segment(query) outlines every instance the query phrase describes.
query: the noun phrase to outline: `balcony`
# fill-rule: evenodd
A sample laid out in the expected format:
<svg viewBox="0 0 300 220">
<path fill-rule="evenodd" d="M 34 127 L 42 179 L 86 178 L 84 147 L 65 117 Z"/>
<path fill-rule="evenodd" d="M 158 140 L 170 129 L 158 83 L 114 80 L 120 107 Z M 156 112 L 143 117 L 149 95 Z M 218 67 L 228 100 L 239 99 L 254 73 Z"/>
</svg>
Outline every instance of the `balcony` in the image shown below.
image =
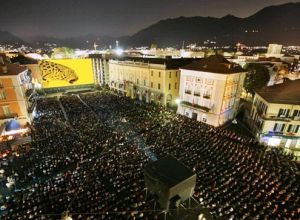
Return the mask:
<svg viewBox="0 0 300 220">
<path fill-rule="evenodd" d="M 189 102 L 185 101 L 181 101 L 182 106 L 183 105 L 197 109 L 204 110 L 202 111 L 209 112 L 210 110 L 211 109 L 205 106 L 202 106 L 197 104 L 193 104 Z"/>
<path fill-rule="evenodd" d="M 13 119 L 18 117 L 18 114 L 16 113 L 12 113 L 8 115 L 0 115 L 0 120 L 9 119 Z"/>
<path fill-rule="evenodd" d="M 209 95 L 203 95 L 203 98 L 206 99 L 210 99 L 212 97 Z"/>
<path fill-rule="evenodd" d="M 293 117 L 285 117 L 287 116 L 281 117 L 277 115 L 263 115 L 265 114 L 261 115 L 264 120 L 271 120 L 278 121 L 289 122 L 291 121 Z"/>
<path fill-rule="evenodd" d="M 295 121 L 300 121 L 300 117 L 298 116 L 292 116 L 291 119 Z"/>
</svg>

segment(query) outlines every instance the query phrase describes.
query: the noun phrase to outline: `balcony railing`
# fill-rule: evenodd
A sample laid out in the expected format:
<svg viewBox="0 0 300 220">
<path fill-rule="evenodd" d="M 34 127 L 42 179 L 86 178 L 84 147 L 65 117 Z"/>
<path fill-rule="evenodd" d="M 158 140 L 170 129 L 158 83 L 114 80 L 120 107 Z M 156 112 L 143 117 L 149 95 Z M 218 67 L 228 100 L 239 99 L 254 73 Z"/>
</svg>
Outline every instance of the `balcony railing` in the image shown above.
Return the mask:
<svg viewBox="0 0 300 220">
<path fill-rule="evenodd" d="M 277 115 L 269 115 L 261 114 L 261 117 L 265 120 L 274 120 L 278 121 L 291 122 L 289 121 L 293 120 L 294 117 L 281 117 Z"/>
<path fill-rule="evenodd" d="M 181 101 L 181 104 L 194 108 L 204 110 L 202 111 L 209 112 L 210 110 L 211 109 L 205 106 L 202 106 L 197 104 L 193 104 L 189 102 L 185 101 Z"/>
<path fill-rule="evenodd" d="M 209 95 L 203 95 L 203 98 L 206 99 L 210 99 L 212 97 Z"/>
<path fill-rule="evenodd" d="M 18 114 L 16 113 L 12 113 L 8 115 L 0 115 L 0 118 L 1 120 L 6 119 L 12 119 L 18 117 Z"/>
</svg>

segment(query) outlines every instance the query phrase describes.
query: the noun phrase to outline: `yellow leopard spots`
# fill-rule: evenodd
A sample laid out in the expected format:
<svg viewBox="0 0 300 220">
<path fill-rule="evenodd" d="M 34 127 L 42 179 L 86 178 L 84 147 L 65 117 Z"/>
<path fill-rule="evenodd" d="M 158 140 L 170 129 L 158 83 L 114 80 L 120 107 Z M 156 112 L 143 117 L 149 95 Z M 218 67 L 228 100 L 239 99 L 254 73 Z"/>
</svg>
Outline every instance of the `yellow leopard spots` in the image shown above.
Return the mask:
<svg viewBox="0 0 300 220">
<path fill-rule="evenodd" d="M 56 80 L 61 81 L 65 81 L 71 84 L 72 84 L 78 80 L 78 76 L 76 74 L 74 70 L 66 66 L 56 63 L 44 60 L 39 63 L 42 75 L 42 80 L 46 82 L 48 82 Z"/>
</svg>

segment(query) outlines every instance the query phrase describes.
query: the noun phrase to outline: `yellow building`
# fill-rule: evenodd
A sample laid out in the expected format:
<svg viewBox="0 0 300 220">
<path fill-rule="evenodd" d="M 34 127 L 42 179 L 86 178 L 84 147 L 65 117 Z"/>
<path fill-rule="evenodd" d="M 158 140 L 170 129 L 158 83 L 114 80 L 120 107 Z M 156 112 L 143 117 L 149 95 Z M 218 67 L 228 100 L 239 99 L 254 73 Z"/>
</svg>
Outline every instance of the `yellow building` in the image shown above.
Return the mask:
<svg viewBox="0 0 300 220">
<path fill-rule="evenodd" d="M 109 65 L 109 77 L 110 81 L 109 85 L 111 89 L 115 90 L 129 97 L 134 98 L 148 102 L 153 102 L 168 106 L 175 105 L 175 100 L 178 98 L 180 77 L 178 68 L 191 62 L 195 59 L 187 59 L 179 58 L 181 59 L 163 58 L 122 58 L 124 59 L 110 60 Z"/>
<path fill-rule="evenodd" d="M 214 55 L 183 67 L 180 70 L 181 77 L 180 78 L 180 103 L 178 109 L 178 113 L 199 121 L 201 121 L 214 126 L 220 126 L 233 119 L 236 115 L 238 109 L 240 97 L 243 86 L 246 73 L 238 64 L 231 63 L 222 56 L 218 55 Z"/>
<path fill-rule="evenodd" d="M 293 151 L 296 155 L 300 156 L 300 84 L 300 79 L 292 81 L 287 79 L 283 83 L 263 88 L 255 93 L 254 99 L 251 112 L 251 117 L 254 123 L 253 129 L 257 134 L 257 136 L 261 142 L 271 146 L 284 148 Z"/>
<path fill-rule="evenodd" d="M 30 110 L 31 106 L 28 100 L 30 93 L 28 93 L 32 88 L 31 77 L 28 73 L 27 68 L 14 64 L 1 62 L 0 65 L 0 118 L 1 130 L 4 128 L 5 124 L 13 119 L 19 121 L 20 124 L 23 125 L 30 121 Z"/>
</svg>

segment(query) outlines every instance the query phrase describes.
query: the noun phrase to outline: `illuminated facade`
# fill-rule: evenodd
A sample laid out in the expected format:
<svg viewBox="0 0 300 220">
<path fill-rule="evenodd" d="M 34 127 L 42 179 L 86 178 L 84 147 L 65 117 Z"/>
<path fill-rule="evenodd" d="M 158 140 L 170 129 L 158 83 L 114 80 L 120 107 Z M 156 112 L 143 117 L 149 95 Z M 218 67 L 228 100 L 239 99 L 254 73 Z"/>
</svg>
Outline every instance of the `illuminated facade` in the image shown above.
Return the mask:
<svg viewBox="0 0 300 220">
<path fill-rule="evenodd" d="M 191 64 L 181 68 L 180 87 L 180 103 L 178 109 L 178 113 L 202 122 L 215 126 L 220 126 L 234 118 L 238 109 L 240 97 L 246 73 L 239 65 L 231 63 L 222 56 L 212 56 Z"/>
<path fill-rule="evenodd" d="M 26 67 L 23 67 L 16 64 L 6 63 L 1 63 L 0 66 L 0 122 L 2 127 L 1 131 L 4 127 L 5 123 L 13 119 L 19 121 L 21 125 L 25 125 L 26 123 L 30 121 L 30 113 L 31 105 L 28 99 L 30 93 L 28 93 L 32 88 L 31 77 Z"/>
<path fill-rule="evenodd" d="M 266 56 L 269 57 L 280 57 L 284 54 L 281 54 L 282 48 L 284 46 L 277 44 L 269 44 L 268 49 Z"/>
<path fill-rule="evenodd" d="M 193 59 L 173 59 L 169 58 L 163 59 L 158 58 L 156 59 L 152 59 L 134 58 L 135 60 L 126 57 L 124 60 L 110 60 L 109 65 L 110 82 L 109 84 L 110 88 L 124 94 L 129 97 L 145 101 L 146 102 L 151 102 L 169 106 L 175 105 L 175 102 L 178 97 L 180 76 L 179 73 L 179 67 L 193 61 Z"/>
<path fill-rule="evenodd" d="M 300 157 L 300 80 L 296 80 L 292 81 L 288 80 L 286 82 L 266 87 L 256 92 L 253 103 L 251 113 L 251 117 L 254 123 L 253 129 L 257 134 L 257 136 L 261 142 L 271 146 L 284 148 L 295 152 Z"/>
<path fill-rule="evenodd" d="M 108 85 L 109 83 L 109 60 L 111 57 L 111 55 L 109 54 L 90 54 L 89 57 L 90 58 L 92 59 L 92 63 L 94 75 L 94 78 L 95 84 L 102 86 Z"/>
</svg>

